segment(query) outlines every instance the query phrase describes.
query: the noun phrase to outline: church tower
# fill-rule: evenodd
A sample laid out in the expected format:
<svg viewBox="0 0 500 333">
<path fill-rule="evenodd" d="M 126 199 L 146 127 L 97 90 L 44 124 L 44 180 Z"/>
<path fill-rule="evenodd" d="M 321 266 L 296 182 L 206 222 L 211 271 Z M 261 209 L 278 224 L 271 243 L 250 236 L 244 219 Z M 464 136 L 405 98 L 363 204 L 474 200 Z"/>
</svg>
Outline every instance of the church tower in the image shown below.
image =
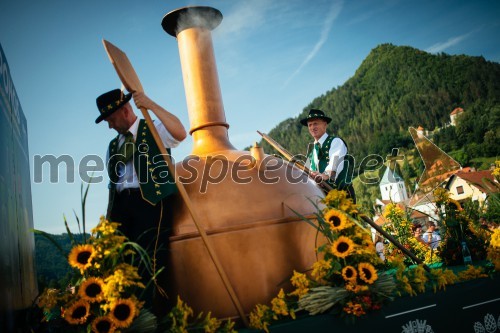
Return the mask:
<svg viewBox="0 0 500 333">
<path fill-rule="evenodd" d="M 391 169 L 391 165 L 389 164 L 385 171 L 381 181 L 379 185 L 382 198 L 382 200 L 387 200 L 396 203 L 404 201 L 408 199 L 408 196 L 405 185 L 404 180 L 398 173 L 395 167 Z"/>
</svg>

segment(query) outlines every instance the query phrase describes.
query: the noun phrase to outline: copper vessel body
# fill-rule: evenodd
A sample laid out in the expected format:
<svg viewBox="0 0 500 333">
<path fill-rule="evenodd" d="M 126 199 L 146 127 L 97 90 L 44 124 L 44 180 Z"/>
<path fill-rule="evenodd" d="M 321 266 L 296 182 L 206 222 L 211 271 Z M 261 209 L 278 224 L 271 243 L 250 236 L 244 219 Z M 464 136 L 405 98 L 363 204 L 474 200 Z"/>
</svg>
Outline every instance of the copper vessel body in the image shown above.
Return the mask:
<svg viewBox="0 0 500 333">
<path fill-rule="evenodd" d="M 199 24 L 200 20 L 192 20 L 183 27 L 179 22 L 183 16 L 201 14 L 214 14 L 220 23 L 222 16 L 217 10 L 207 7 L 185 7 L 167 14 L 162 23 L 165 31 L 177 37 L 192 135 L 194 139 L 192 156 L 176 165 L 177 176 L 183 183 L 207 234 L 245 312 L 249 313 L 257 303 L 265 304 L 275 297 L 281 288 L 288 289 L 293 271 L 306 271 L 316 261 L 316 230 L 295 214 L 312 215 L 316 207 L 306 198 L 317 201 L 324 196 L 320 188 L 297 168 L 285 161 L 265 154 L 257 147 L 253 147 L 251 152 L 236 150 L 229 141 L 228 132 L 218 79 L 210 30 L 219 24 Z M 171 299 L 175 301 L 177 295 L 196 311 L 210 312 L 220 318 L 237 317 L 238 314 L 198 232 L 187 207 L 180 197 L 175 197 L 173 231 L 169 241 L 169 254 L 167 291 Z"/>
</svg>

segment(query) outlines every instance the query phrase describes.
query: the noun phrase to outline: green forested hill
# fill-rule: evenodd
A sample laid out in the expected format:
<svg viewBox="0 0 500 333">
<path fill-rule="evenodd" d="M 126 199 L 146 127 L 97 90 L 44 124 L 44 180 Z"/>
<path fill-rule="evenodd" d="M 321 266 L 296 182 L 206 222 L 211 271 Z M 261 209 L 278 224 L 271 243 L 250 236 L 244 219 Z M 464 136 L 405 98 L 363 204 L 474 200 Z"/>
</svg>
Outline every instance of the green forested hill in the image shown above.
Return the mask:
<svg viewBox="0 0 500 333">
<path fill-rule="evenodd" d="M 343 138 L 349 146 L 350 154 L 355 156 L 357 166 L 364 157 L 370 154 L 378 154 L 384 157 L 394 148 L 411 148 L 413 143 L 407 128 L 422 126 L 429 131 L 442 127 L 450 121 L 450 113 L 457 107 L 463 108 L 465 112 L 458 126 L 445 129 L 442 133 L 436 134 L 437 143 L 446 146 L 447 151 L 460 150 L 461 164 L 466 164 L 472 158 L 479 156 L 494 156 L 500 154 L 499 142 L 500 134 L 500 64 L 488 61 L 481 57 L 474 57 L 463 55 L 454 56 L 443 54 L 434 55 L 411 47 L 383 44 L 372 50 L 352 77 L 341 86 L 337 87 L 314 99 L 297 118 L 286 119 L 268 133 L 273 138 L 295 154 L 305 153 L 307 145 L 311 140 L 306 127 L 300 125 L 299 120 L 307 115 L 309 108 L 320 108 L 333 118 L 328 131 Z M 273 150 L 266 142 L 261 142 L 267 153 L 273 153 Z"/>
<path fill-rule="evenodd" d="M 48 236 L 60 246 L 63 251 L 61 252 L 49 239 L 44 236 L 39 234 L 35 234 L 35 261 L 39 286 L 39 290 L 42 291 L 46 286 L 57 287 L 64 283 L 72 269 L 69 265 L 67 260 L 67 256 L 73 246 L 70 237 L 67 233 L 58 235 L 48 234 Z M 77 234 L 73 236 L 76 242 L 82 243 L 83 235 Z"/>
</svg>

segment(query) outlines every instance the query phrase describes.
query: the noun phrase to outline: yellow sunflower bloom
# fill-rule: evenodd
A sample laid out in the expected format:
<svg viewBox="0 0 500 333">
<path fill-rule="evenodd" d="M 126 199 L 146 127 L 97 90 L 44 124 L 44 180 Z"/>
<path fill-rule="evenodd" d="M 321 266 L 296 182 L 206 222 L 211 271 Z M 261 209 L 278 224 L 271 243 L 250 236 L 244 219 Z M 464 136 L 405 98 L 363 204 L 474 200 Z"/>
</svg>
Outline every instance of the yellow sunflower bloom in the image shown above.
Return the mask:
<svg viewBox="0 0 500 333">
<path fill-rule="evenodd" d="M 93 246 L 89 244 L 79 245 L 73 247 L 68 257 L 69 264 L 73 267 L 78 268 L 82 272 L 92 265 L 92 260 L 95 256 L 96 252 Z"/>
<path fill-rule="evenodd" d="M 360 263 L 358 266 L 359 276 L 361 280 L 368 284 L 371 284 L 375 282 L 378 278 L 377 272 L 374 266 L 369 263 Z"/>
<path fill-rule="evenodd" d="M 451 209 L 453 210 L 460 211 L 462 210 L 462 208 L 459 202 L 453 199 L 449 198 L 448 198 L 447 202 L 447 206 Z"/>
<path fill-rule="evenodd" d="M 124 328 L 129 327 L 133 320 L 136 315 L 138 314 L 135 302 L 131 299 L 118 299 L 114 304 L 114 305 L 110 312 L 110 317 L 114 323 L 118 328 Z"/>
<path fill-rule="evenodd" d="M 78 293 L 82 299 L 86 300 L 92 303 L 101 300 L 103 296 L 103 292 L 105 285 L 104 281 L 101 278 L 91 277 L 82 282 L 80 286 Z"/>
<path fill-rule="evenodd" d="M 76 325 L 85 323 L 90 313 L 90 304 L 84 300 L 79 300 L 71 305 L 69 308 L 63 310 L 63 316 L 66 321 L 71 324 Z"/>
<path fill-rule="evenodd" d="M 344 279 L 344 280 L 349 281 L 355 282 L 357 278 L 357 272 L 355 268 L 351 266 L 345 266 L 342 270 L 341 272 Z"/>
<path fill-rule="evenodd" d="M 348 225 L 348 223 L 347 216 L 343 213 L 334 209 L 330 209 L 324 216 L 325 221 L 328 223 L 332 231 L 339 231 L 345 229 Z"/>
<path fill-rule="evenodd" d="M 348 256 L 354 251 L 355 247 L 355 245 L 353 241 L 349 238 L 344 236 L 341 236 L 332 244 L 331 249 L 332 254 L 340 258 L 344 258 Z"/>
<path fill-rule="evenodd" d="M 95 319 L 92 323 L 92 332 L 97 333 L 111 333 L 115 332 L 116 328 L 116 327 L 112 319 L 107 316 L 102 316 L 104 317 L 99 317 Z"/>
</svg>

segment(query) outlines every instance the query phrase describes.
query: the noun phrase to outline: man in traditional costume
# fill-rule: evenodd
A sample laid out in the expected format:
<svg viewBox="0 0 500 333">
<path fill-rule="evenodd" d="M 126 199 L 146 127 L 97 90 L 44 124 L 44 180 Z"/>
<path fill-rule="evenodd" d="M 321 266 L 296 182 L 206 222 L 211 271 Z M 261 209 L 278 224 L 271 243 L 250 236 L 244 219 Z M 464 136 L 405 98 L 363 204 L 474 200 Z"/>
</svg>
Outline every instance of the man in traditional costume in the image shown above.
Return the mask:
<svg viewBox="0 0 500 333">
<path fill-rule="evenodd" d="M 314 139 L 314 148 L 308 152 L 308 160 L 310 163 L 311 176 L 318 182 L 325 181 L 334 188 L 346 191 L 349 197 L 356 201 L 354 190 L 351 183 L 352 179 L 353 159 L 349 158 L 347 145 L 341 138 L 332 136 L 326 133 L 327 125 L 331 122 L 331 118 L 326 116 L 323 111 L 316 109 L 311 109 L 307 117 L 301 120 L 301 124 L 308 127 L 309 132 Z"/>
</svg>

